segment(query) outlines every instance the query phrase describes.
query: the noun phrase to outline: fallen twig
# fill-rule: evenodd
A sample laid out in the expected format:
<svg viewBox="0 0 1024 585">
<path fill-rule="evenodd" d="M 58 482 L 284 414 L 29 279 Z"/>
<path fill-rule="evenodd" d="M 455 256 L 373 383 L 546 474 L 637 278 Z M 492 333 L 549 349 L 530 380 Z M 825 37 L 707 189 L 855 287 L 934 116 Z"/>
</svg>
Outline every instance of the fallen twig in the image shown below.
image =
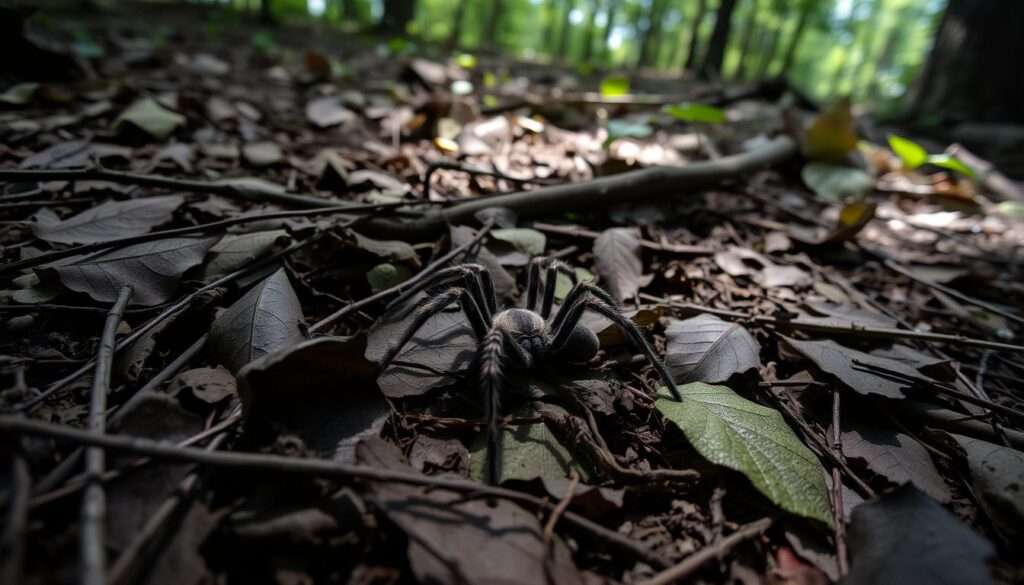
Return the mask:
<svg viewBox="0 0 1024 585">
<path fill-rule="evenodd" d="M 316 477 L 352 480 L 389 482 L 445 489 L 461 493 L 499 497 L 537 510 L 552 511 L 555 506 L 544 499 L 509 489 L 481 484 L 472 481 L 425 475 L 370 466 L 344 464 L 327 460 L 249 453 L 209 451 L 191 447 L 183 447 L 142 438 L 92 433 L 67 426 L 46 423 L 10 415 L 0 415 L 0 431 L 16 434 L 43 437 L 131 453 L 243 471 L 254 471 L 306 475 Z M 561 516 L 561 520 L 575 529 L 585 532 L 624 552 L 659 569 L 669 567 L 669 562 L 642 545 L 567 509 Z"/>
<path fill-rule="evenodd" d="M 709 188 L 751 172 L 789 160 L 798 154 L 798 147 L 792 139 L 786 136 L 780 136 L 753 150 L 712 161 L 700 161 L 681 167 L 653 167 L 581 182 L 563 184 L 472 200 L 444 209 L 425 212 L 422 217 L 409 219 L 377 218 L 364 224 L 368 235 L 379 237 L 431 237 L 441 232 L 446 224 L 459 224 L 471 221 L 478 211 L 491 207 L 504 207 L 516 212 L 519 218 L 526 219 L 578 211 L 582 209 L 590 210 L 627 201 L 634 201 Z"/>
<path fill-rule="evenodd" d="M 403 205 L 403 203 L 384 203 L 378 204 L 335 206 L 303 210 L 282 211 L 250 214 L 209 223 L 158 231 L 140 235 L 113 239 L 95 243 L 76 246 L 41 254 L 31 258 L 26 258 L 0 267 L 2 273 L 39 266 L 62 259 L 135 244 L 190 234 L 220 231 L 228 227 L 244 223 L 294 217 L 307 217 L 332 214 L 356 214 L 366 212 L 374 212 Z"/>
<path fill-rule="evenodd" d="M 105 469 L 105 450 L 91 446 L 85 450 L 85 489 L 82 500 L 80 516 L 81 520 L 80 550 L 81 578 L 82 585 L 106 585 L 106 557 L 105 542 L 106 500 L 102 479 Z M 124 311 L 132 296 L 132 286 L 125 286 L 120 291 L 106 319 L 95 360 L 95 369 L 91 389 L 90 408 L 86 425 L 91 433 L 103 435 L 106 427 L 106 407 L 110 384 L 116 332 Z"/>
<path fill-rule="evenodd" d="M 642 239 L 639 244 L 646 249 L 689 256 L 709 256 L 714 254 L 715 250 L 709 247 L 662 243 Z M 595 239 L 601 235 L 599 232 L 577 227 L 560 226 L 537 222 L 531 226 L 538 231 L 565 236 L 591 239 Z"/>
<path fill-rule="evenodd" d="M 682 311 L 695 314 L 708 313 L 727 319 L 743 321 L 770 326 L 780 329 L 790 329 L 823 333 L 844 334 L 865 337 L 900 339 L 909 339 L 963 345 L 1013 353 L 1024 353 L 1024 346 L 953 335 L 904 329 L 864 326 L 853 324 L 846 326 L 815 322 L 802 321 L 798 319 L 788 320 L 781 320 L 774 317 L 748 314 L 736 311 L 720 310 L 689 303 L 685 303 L 641 293 L 640 298 L 646 301 L 657 303 Z"/>
</svg>

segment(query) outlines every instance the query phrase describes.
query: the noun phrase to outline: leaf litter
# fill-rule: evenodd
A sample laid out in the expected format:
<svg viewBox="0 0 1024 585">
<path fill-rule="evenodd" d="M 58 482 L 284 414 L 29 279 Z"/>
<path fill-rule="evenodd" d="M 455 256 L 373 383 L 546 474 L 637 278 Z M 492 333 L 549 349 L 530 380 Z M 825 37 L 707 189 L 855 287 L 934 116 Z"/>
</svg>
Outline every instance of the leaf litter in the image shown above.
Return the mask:
<svg viewBox="0 0 1024 585">
<path fill-rule="evenodd" d="M 618 115 L 602 125 L 601 105 L 529 99 L 493 91 L 479 76 L 509 66 L 532 92 L 548 92 L 550 78 L 574 76 L 480 54 L 470 70 L 442 58 L 395 59 L 351 45 L 301 49 L 302 60 L 271 50 L 241 57 L 229 46 L 177 39 L 167 68 L 117 51 L 122 33 L 96 27 L 95 35 L 112 40 L 91 90 L 61 81 L 10 86 L 0 102 L 34 110 L 0 131 L 19 140 L 0 152 L 0 171 L 82 171 L 81 176 L 5 175 L 4 198 L 31 203 L 4 208 L 3 259 L 27 267 L 3 273 L 2 409 L 8 415 L 83 427 L 101 318 L 126 284 L 135 292 L 117 334 L 124 357 L 110 384 L 111 435 L 142 436 L 228 455 L 259 452 L 273 462 L 257 473 L 109 453 L 105 533 L 111 571 L 139 582 L 283 579 L 448 582 L 639 582 L 763 520 L 773 525 L 697 569 L 702 581 L 803 574 L 814 583 L 840 578 L 840 552 L 852 559 L 845 582 L 1003 582 L 1019 569 L 1023 432 L 1019 333 L 1021 214 L 963 169 L 964 164 L 877 126 L 860 135 L 848 102 L 828 107 L 791 136 L 802 155 L 698 189 L 679 188 L 645 209 L 632 195 L 656 196 L 638 185 L 614 207 L 588 201 L 565 213 L 536 202 L 483 213 L 482 196 L 635 176 L 643 166 L 707 164 L 770 140 L 728 104 L 701 104 L 699 84 L 673 88 L 683 97 L 667 116 Z M 479 481 L 484 453 L 481 397 L 471 369 L 477 345 L 465 316 L 454 306 L 429 319 L 383 372 L 378 364 L 434 289 L 389 309 L 395 294 L 425 273 L 470 260 L 488 267 L 499 302 L 522 306 L 531 258 L 557 254 L 578 276 L 605 288 L 654 344 L 684 394 L 682 403 L 669 399 L 626 335 L 606 319 L 586 317 L 604 349 L 586 366 L 550 363 L 528 375 L 510 374 L 502 401 L 502 489 L 468 496 L 459 480 Z M 76 573 L 80 479 L 68 463 L 81 446 L 23 439 L 4 460 L 27 462 L 37 484 L 19 569 L 36 581 Z M 306 459 L 402 473 L 404 481 L 313 478 L 274 472 Z M 627 78 L 582 79 L 605 97 L 631 94 Z M 159 90 L 122 95 L 116 70 Z M 252 215 L 229 229 L 172 231 Z M 572 281 L 558 272 L 554 298 L 563 303 Z M 342 204 L 370 206 L 356 213 L 308 211 Z M 40 102 L 43 91 L 64 90 L 72 102 Z M 693 147 L 680 134 L 709 123 Z M 514 105 L 482 114 L 494 99 Z M 256 213 L 295 212 L 263 222 Z"/>
</svg>

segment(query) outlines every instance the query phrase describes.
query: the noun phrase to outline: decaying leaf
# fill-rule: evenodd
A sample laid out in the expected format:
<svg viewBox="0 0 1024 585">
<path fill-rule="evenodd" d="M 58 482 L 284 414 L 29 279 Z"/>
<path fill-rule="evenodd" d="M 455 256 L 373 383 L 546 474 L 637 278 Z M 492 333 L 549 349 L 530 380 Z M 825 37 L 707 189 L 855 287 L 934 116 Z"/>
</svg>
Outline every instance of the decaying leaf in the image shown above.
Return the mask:
<svg viewBox="0 0 1024 585">
<path fill-rule="evenodd" d="M 238 372 L 239 391 L 248 425 L 272 423 L 280 431 L 300 436 L 307 446 L 321 457 L 347 463 L 355 462 L 355 447 L 359 441 L 379 434 L 390 412 L 387 402 L 374 383 L 377 368 L 363 358 L 364 338 L 320 337 L 285 347 L 251 362 Z"/>
<path fill-rule="evenodd" d="M 808 159 L 827 162 L 836 162 L 841 160 L 850 152 L 856 149 L 859 138 L 854 127 L 850 99 L 844 98 L 838 102 L 829 110 L 820 114 L 806 130 L 803 147 L 804 153 Z"/>
<path fill-rule="evenodd" d="M 1020 451 L 965 436 L 952 434 L 953 438 L 966 455 L 972 481 L 980 502 L 986 514 L 1001 536 L 1014 550 L 1019 551 L 1024 542 L 1020 539 L 1024 536 L 1024 455 Z"/>
<path fill-rule="evenodd" d="M 188 120 L 182 115 L 168 109 L 152 98 L 147 97 L 136 101 L 116 118 L 113 124 L 114 131 L 122 131 L 128 125 L 133 126 L 145 132 L 155 139 L 160 140 L 166 139 L 178 128 L 184 125 Z"/>
<path fill-rule="evenodd" d="M 672 320 L 666 328 L 667 344 L 665 362 L 676 383 L 703 382 L 711 384 L 726 382 L 731 376 L 759 368 L 760 362 L 760 347 L 748 331 L 741 325 L 727 322 L 713 315 L 705 314 L 681 321 Z"/>
<path fill-rule="evenodd" d="M 49 242 L 65 244 L 90 244 L 120 238 L 144 234 L 154 227 L 167 222 L 175 211 L 184 201 L 183 197 L 175 195 L 131 199 L 122 201 L 107 201 L 61 221 L 49 208 L 43 208 L 36 216 L 36 222 L 30 225 L 36 237 Z"/>
<path fill-rule="evenodd" d="M 297 344 L 306 339 L 305 325 L 301 306 L 284 270 L 279 270 L 254 287 L 219 316 L 211 326 L 209 345 L 211 352 L 219 363 L 235 374 L 247 364 L 261 357 Z"/>
<path fill-rule="evenodd" d="M 926 449 L 911 437 L 905 434 L 887 429 L 869 421 L 851 417 L 843 422 L 842 446 L 844 455 L 849 459 L 862 462 L 868 469 L 895 484 L 911 483 L 941 503 L 948 503 L 952 497 L 949 487 L 939 473 Z"/>
<path fill-rule="evenodd" d="M 906 485 L 857 507 L 854 511 L 848 532 L 852 569 L 844 582 L 853 585 L 893 585 L 911 583 L 926 583 L 942 585 L 984 584 L 992 581 L 987 561 L 994 553 L 992 545 L 969 529 L 952 514 L 926 495 L 912 486 Z"/>
<path fill-rule="evenodd" d="M 549 546 L 543 542 L 540 522 L 533 513 L 504 500 L 465 499 L 463 495 L 440 489 L 429 490 L 396 484 L 373 484 L 372 488 L 378 502 L 388 519 L 409 535 L 407 552 L 411 569 L 419 582 L 442 583 L 545 583 L 549 574 L 555 583 L 570 585 L 582 585 L 584 581 L 574 564 L 569 549 L 556 534 Z M 380 441 L 366 443 L 359 449 L 358 456 L 363 464 L 399 470 L 409 470 L 394 447 Z"/>
<path fill-rule="evenodd" d="M 620 302 L 633 299 L 638 292 L 643 281 L 643 268 L 640 255 L 641 249 L 640 237 L 635 229 L 625 228 L 612 228 L 603 232 L 594 242 L 594 257 L 598 273 L 602 276 L 609 292 Z"/>
<path fill-rule="evenodd" d="M 714 386 L 697 382 L 679 386 L 684 401 L 675 401 L 663 386 L 655 404 L 658 411 L 681 430 L 697 451 L 711 462 L 744 474 L 758 490 L 784 510 L 832 525 L 831 504 L 821 465 L 813 453 L 797 438 L 778 412 L 744 399 L 725 386 Z"/>
<path fill-rule="evenodd" d="M 55 266 L 36 270 L 43 276 L 56 275 L 65 287 L 88 295 L 98 302 L 112 303 L 124 285 L 131 285 L 134 290 L 132 304 L 150 306 L 165 302 L 172 297 L 183 274 L 187 269 L 201 263 L 207 252 L 217 240 L 217 236 L 187 236 L 142 243 L 85 257 Z"/>
</svg>

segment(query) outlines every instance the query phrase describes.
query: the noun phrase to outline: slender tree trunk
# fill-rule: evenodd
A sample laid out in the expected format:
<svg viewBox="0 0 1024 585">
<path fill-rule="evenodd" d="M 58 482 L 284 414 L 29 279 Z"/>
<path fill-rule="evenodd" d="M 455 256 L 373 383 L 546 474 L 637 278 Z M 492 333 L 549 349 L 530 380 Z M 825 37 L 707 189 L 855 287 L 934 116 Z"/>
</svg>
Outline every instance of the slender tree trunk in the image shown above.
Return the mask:
<svg viewBox="0 0 1024 585">
<path fill-rule="evenodd" d="M 610 58 L 610 37 L 615 25 L 615 19 L 617 15 L 619 7 L 619 0 L 611 0 L 608 5 L 606 26 L 604 31 L 601 54 L 603 60 L 607 63 Z"/>
<path fill-rule="evenodd" d="M 447 41 L 447 45 L 450 51 L 459 46 L 462 29 L 462 25 L 468 0 L 457 0 L 453 17 L 452 28 Z M 352 0 L 348 1 L 352 4 Z"/>
<path fill-rule="evenodd" d="M 571 15 L 574 8 L 574 0 L 567 0 L 565 3 L 565 8 L 563 17 L 561 33 L 559 39 L 559 44 L 557 53 L 558 57 L 563 59 L 567 58 L 571 47 L 571 36 L 572 30 Z"/>
<path fill-rule="evenodd" d="M 744 79 L 748 78 L 748 69 L 749 63 L 752 58 L 752 51 L 754 35 L 760 4 L 760 0 L 752 0 L 750 7 L 750 14 L 746 21 L 742 37 L 740 43 L 740 51 L 739 60 L 733 76 Z"/>
<path fill-rule="evenodd" d="M 650 9 L 647 15 L 648 26 L 643 31 L 637 66 L 648 66 L 652 64 L 652 59 L 656 55 L 655 48 L 656 41 L 661 29 L 661 22 L 665 5 L 665 0 L 652 0 Z"/>
<path fill-rule="evenodd" d="M 771 17 L 771 23 L 769 40 L 767 45 L 762 52 L 761 60 L 759 64 L 757 76 L 760 80 L 766 78 L 771 64 L 775 57 L 777 50 L 783 22 L 785 17 L 784 13 L 785 7 L 782 0 L 774 0 L 774 4 Z"/>
<path fill-rule="evenodd" d="M 692 71 L 698 62 L 698 53 L 700 30 L 706 11 L 706 0 L 698 0 L 697 12 L 691 24 L 690 28 L 689 47 L 688 47 L 684 70 L 688 71 Z"/>
<path fill-rule="evenodd" d="M 415 15 L 415 0 L 384 0 L 384 11 L 378 28 L 383 32 L 394 34 L 401 34 L 405 33 L 408 23 L 414 19 Z"/>
<path fill-rule="evenodd" d="M 732 26 L 732 16 L 739 0 L 722 0 L 717 12 L 715 24 L 708 46 L 700 73 L 702 78 L 708 79 L 712 78 L 716 79 L 720 77 L 723 62 Z"/>
<path fill-rule="evenodd" d="M 849 53 L 855 43 L 851 41 L 851 45 L 847 50 L 842 52 L 839 64 L 835 71 L 831 84 L 831 94 L 834 96 L 839 94 L 849 58 Z M 845 26 L 851 37 L 855 40 L 856 36 L 855 23 L 856 15 L 859 11 L 864 0 L 857 0 L 852 4 L 850 13 Z"/>
<path fill-rule="evenodd" d="M 260 5 L 260 22 L 264 24 L 274 24 L 274 18 L 272 8 L 272 0 L 261 0 Z"/>
<path fill-rule="evenodd" d="M 964 120 L 984 122 L 1003 122 L 1024 123 L 1024 83 L 1020 80 L 1021 59 L 1024 54 L 1024 2 L 1017 0 L 950 0 L 940 25 L 934 45 L 911 97 L 912 112 L 918 116 L 928 115 L 951 121 Z"/>
<path fill-rule="evenodd" d="M 811 11 L 814 4 L 815 0 L 805 0 L 801 6 L 796 27 L 791 35 L 790 42 L 785 52 L 782 63 L 780 74 L 785 76 L 791 68 L 801 40 L 802 40 Z"/>
<path fill-rule="evenodd" d="M 878 19 L 880 15 L 882 6 L 882 0 L 875 0 L 875 4 L 872 8 L 864 38 L 861 44 L 862 48 L 860 59 L 853 71 L 851 79 L 852 87 L 851 94 L 860 95 L 864 95 L 866 91 L 861 91 L 863 75 L 865 70 L 870 64 L 875 62 L 873 58 L 873 49 L 877 33 L 879 26 Z"/>
<path fill-rule="evenodd" d="M 493 49 L 499 47 L 498 30 L 503 8 L 503 0 L 492 0 L 488 3 L 491 5 L 491 11 L 488 17 L 487 23 L 485 31 L 484 45 Z"/>
<path fill-rule="evenodd" d="M 600 7 L 598 0 L 593 0 L 588 3 L 589 15 L 588 23 L 584 31 L 583 44 L 583 52 L 581 58 L 581 62 L 588 63 L 592 60 L 593 54 L 593 49 L 594 35 L 596 27 L 596 17 Z"/>
</svg>

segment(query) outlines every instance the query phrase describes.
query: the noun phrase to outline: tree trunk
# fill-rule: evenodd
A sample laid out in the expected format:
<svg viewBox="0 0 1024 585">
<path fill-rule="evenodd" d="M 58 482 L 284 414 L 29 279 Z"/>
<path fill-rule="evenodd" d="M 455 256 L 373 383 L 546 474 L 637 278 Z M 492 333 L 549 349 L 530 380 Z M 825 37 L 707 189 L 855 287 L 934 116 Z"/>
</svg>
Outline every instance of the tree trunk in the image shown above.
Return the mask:
<svg viewBox="0 0 1024 585">
<path fill-rule="evenodd" d="M 743 34 L 740 43 L 740 49 L 739 60 L 733 76 L 738 78 L 745 79 L 748 77 L 748 66 L 752 56 L 752 44 L 759 9 L 759 0 L 753 0 L 753 3 L 750 7 L 750 14 L 745 24 Z"/>
<path fill-rule="evenodd" d="M 502 15 L 503 5 L 503 0 L 491 0 L 491 11 L 488 17 L 485 33 L 484 45 L 493 49 L 499 47 L 498 36 L 498 26 Z"/>
<path fill-rule="evenodd" d="M 559 43 L 557 52 L 557 56 L 562 59 L 566 58 L 571 47 L 570 41 L 572 29 L 571 16 L 574 6 L 573 0 L 567 0 L 565 3 L 565 8 L 563 17 L 561 33 L 559 37 Z"/>
<path fill-rule="evenodd" d="M 379 24 L 379 29 L 383 32 L 395 34 L 405 34 L 407 24 L 413 20 L 415 16 L 415 0 L 384 0 L 384 10 L 383 15 Z"/>
<path fill-rule="evenodd" d="M 665 6 L 665 0 L 652 0 L 650 9 L 647 16 L 648 24 L 643 33 L 637 65 L 640 66 L 647 66 L 651 65 L 656 56 L 656 42 L 658 35 L 661 30 L 661 23 Z"/>
<path fill-rule="evenodd" d="M 593 42 L 596 25 L 596 16 L 599 10 L 599 4 L 597 0 L 593 0 L 588 3 L 589 15 L 588 23 L 584 32 L 583 45 L 583 52 L 581 59 L 581 63 L 588 63 L 592 60 L 593 54 Z"/>
<path fill-rule="evenodd" d="M 790 42 L 787 48 L 783 58 L 780 74 L 785 76 L 792 66 L 798 46 L 803 37 L 810 14 L 816 0 L 805 0 L 801 6 L 796 27 L 791 36 Z"/>
<path fill-rule="evenodd" d="M 458 0 L 453 17 L 452 28 L 447 41 L 448 50 L 451 50 L 459 46 L 464 17 L 468 0 Z"/>
<path fill-rule="evenodd" d="M 706 10 L 706 0 L 698 0 L 698 5 L 697 12 L 691 24 L 689 43 L 684 69 L 691 72 L 696 66 L 698 57 L 699 37 L 700 26 L 704 18 Z"/>
<path fill-rule="evenodd" d="M 608 4 L 608 21 L 604 27 L 604 39 L 601 45 L 601 58 L 607 63 L 611 53 L 611 47 L 607 46 L 612 35 L 612 31 L 615 27 L 615 17 L 618 13 L 619 9 L 619 0 L 612 0 Z"/>
<path fill-rule="evenodd" d="M 261 0 L 260 7 L 260 22 L 264 24 L 273 24 L 274 20 L 271 0 Z"/>
<path fill-rule="evenodd" d="M 911 97 L 911 111 L 916 116 L 935 116 L 947 120 L 1024 123 L 1024 83 L 1020 80 L 1021 59 L 1024 54 L 1024 3 L 1019 0 L 950 0 L 940 25 L 934 45 Z"/>
<path fill-rule="evenodd" d="M 732 16 L 739 0 L 722 0 L 717 12 L 715 24 L 700 72 L 700 77 L 704 79 L 719 79 L 731 30 Z"/>
</svg>

